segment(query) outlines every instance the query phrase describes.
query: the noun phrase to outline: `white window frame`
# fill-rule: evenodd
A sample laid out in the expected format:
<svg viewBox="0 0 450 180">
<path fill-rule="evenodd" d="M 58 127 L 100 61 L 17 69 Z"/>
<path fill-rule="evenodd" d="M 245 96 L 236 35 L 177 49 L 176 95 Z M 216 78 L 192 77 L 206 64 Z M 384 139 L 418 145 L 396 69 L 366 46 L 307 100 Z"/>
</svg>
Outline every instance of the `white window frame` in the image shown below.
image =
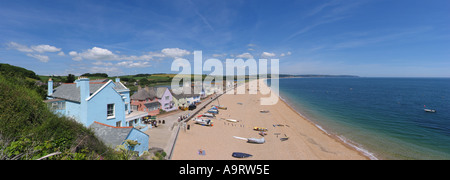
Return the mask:
<svg viewBox="0 0 450 180">
<path fill-rule="evenodd" d="M 111 119 L 115 118 L 115 104 L 107 104 L 107 119 Z M 112 111 L 112 116 L 109 116 L 108 110 L 109 112 L 108 106 L 109 106 L 112 105 L 113 106 Z"/>
</svg>

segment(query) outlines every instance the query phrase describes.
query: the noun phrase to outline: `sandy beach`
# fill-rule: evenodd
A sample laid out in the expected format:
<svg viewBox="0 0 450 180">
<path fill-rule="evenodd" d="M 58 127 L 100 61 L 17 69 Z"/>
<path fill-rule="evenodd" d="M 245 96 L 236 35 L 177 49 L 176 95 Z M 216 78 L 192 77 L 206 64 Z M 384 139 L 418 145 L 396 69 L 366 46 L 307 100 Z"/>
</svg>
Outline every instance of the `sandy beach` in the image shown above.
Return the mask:
<svg viewBox="0 0 450 180">
<path fill-rule="evenodd" d="M 224 94 L 217 100 L 210 104 L 219 104 L 228 108 L 227 110 L 220 110 L 220 113 L 213 119 L 214 123 L 212 127 L 196 125 L 192 120 L 187 123 L 190 127 L 190 130 L 180 130 L 175 146 L 172 158 L 174 160 L 234 160 L 237 159 L 231 156 L 233 152 L 241 152 L 254 155 L 247 160 L 324 160 L 347 159 L 351 160 L 356 159 L 366 160 L 368 158 L 361 153 L 337 139 L 326 134 L 309 121 L 301 116 L 284 102 L 280 99 L 276 105 L 260 105 L 261 97 L 269 97 L 260 93 L 270 90 L 261 79 L 259 82 L 259 90 L 257 94 L 249 94 L 246 87 L 246 94 Z M 254 144 L 232 137 L 235 136 L 249 138 L 261 138 L 258 131 L 253 130 L 254 127 L 263 127 L 268 129 L 264 144 Z M 240 121 L 234 124 L 224 119 L 233 119 Z M 281 141 L 280 138 L 290 137 L 288 140 Z M 199 150 L 203 150 L 205 155 L 199 155 Z M 260 110 L 265 110 L 270 111 L 267 113 L 261 113 Z"/>
</svg>

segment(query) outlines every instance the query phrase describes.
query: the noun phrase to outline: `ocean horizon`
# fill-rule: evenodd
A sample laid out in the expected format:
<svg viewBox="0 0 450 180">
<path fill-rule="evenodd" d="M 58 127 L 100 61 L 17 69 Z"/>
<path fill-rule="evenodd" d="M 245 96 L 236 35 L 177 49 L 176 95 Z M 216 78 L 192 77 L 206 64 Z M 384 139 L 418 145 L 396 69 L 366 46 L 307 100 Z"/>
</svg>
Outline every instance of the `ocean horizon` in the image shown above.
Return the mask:
<svg viewBox="0 0 450 180">
<path fill-rule="evenodd" d="M 279 87 L 280 97 L 295 110 L 325 132 L 338 138 L 345 143 L 353 147 L 372 159 L 450 159 L 450 112 L 450 78 L 406 77 L 359 77 L 357 78 L 285 78 L 279 79 Z M 436 110 L 436 113 L 429 113 L 424 111 L 425 108 Z M 266 83 L 270 85 L 270 78 Z"/>
</svg>

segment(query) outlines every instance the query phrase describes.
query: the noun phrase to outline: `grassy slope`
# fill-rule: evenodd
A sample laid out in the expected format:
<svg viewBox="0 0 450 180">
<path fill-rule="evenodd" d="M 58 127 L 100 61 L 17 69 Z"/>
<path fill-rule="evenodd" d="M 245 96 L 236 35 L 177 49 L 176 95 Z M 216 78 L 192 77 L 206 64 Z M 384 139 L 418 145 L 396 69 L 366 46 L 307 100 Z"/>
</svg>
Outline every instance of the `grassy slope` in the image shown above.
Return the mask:
<svg viewBox="0 0 450 180">
<path fill-rule="evenodd" d="M 95 137 L 94 133 L 80 124 L 66 117 L 60 117 L 52 113 L 46 106 L 39 95 L 35 90 L 29 88 L 25 85 L 27 80 L 22 77 L 6 77 L 0 74 L 0 150 L 0 159 L 11 159 L 14 157 L 21 157 L 18 159 L 35 159 L 54 152 L 62 152 L 63 154 L 53 157 L 56 159 L 98 159 L 102 153 L 102 158 L 112 158 L 111 150 L 102 143 Z"/>
</svg>

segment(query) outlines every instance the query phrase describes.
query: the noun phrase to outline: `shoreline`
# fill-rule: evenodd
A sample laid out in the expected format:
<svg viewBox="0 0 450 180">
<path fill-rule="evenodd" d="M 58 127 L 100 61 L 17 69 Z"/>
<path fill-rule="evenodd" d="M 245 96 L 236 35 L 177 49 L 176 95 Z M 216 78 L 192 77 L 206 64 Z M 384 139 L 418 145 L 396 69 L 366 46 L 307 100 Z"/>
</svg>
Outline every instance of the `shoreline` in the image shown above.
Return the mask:
<svg viewBox="0 0 450 180">
<path fill-rule="evenodd" d="M 283 98 L 279 95 L 280 100 L 288 106 L 291 110 L 296 112 L 300 116 L 309 122 L 313 125 L 319 130 L 331 138 L 332 138 L 338 142 L 345 146 L 351 150 L 354 150 L 360 153 L 361 155 L 366 157 L 368 161 L 369 160 L 378 160 L 380 159 L 373 155 L 374 154 L 365 149 L 360 147 L 354 143 L 352 142 L 348 142 L 349 139 L 337 135 L 333 133 L 330 133 L 321 126 L 315 123 L 311 120 L 305 116 L 300 112 L 296 110 L 292 106 L 294 105 L 291 105 Z"/>
<path fill-rule="evenodd" d="M 254 94 L 245 93 L 241 95 L 227 94 L 223 94 L 216 103 L 228 107 L 228 110 L 221 110 L 214 121 L 214 127 L 201 126 L 188 121 L 191 130 L 180 130 L 178 139 L 174 150 L 172 159 L 179 160 L 236 160 L 230 155 L 234 152 L 244 152 L 254 155 L 247 160 L 298 160 L 309 159 L 313 160 L 328 159 L 339 159 L 368 160 L 369 158 L 359 151 L 335 137 L 333 137 L 322 130 L 315 124 L 306 118 L 294 109 L 279 96 L 273 97 L 278 99 L 278 104 L 267 106 L 260 105 L 260 99 L 269 97 L 260 93 Z M 263 127 L 268 129 L 264 144 L 251 144 L 244 141 L 233 138 L 235 136 L 249 138 L 261 138 L 252 127 Z M 259 79 L 259 90 L 270 90 L 263 80 Z M 224 119 L 238 119 L 239 123 L 229 123 Z M 206 151 L 206 155 L 198 155 L 199 150 Z M 259 113 L 262 109 L 270 111 L 268 113 Z M 289 137 L 287 141 L 280 140 L 284 137 Z M 244 85 L 248 86 L 249 82 Z"/>
</svg>

